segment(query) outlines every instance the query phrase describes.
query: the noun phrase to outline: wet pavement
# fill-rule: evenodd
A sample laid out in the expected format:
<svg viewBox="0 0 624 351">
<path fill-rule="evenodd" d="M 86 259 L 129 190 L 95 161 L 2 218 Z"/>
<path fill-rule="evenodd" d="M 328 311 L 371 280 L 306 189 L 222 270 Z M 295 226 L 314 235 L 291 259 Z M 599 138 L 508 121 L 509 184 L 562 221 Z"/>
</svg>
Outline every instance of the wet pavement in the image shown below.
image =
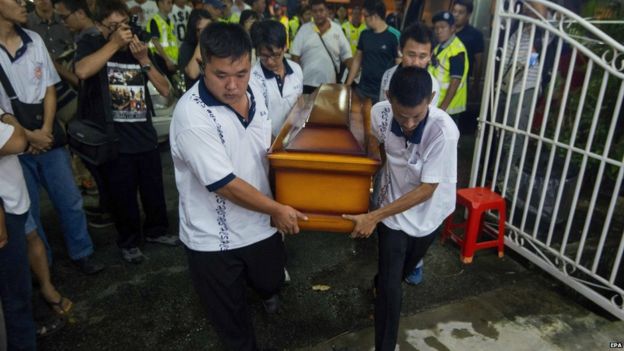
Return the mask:
<svg viewBox="0 0 624 351">
<path fill-rule="evenodd" d="M 57 217 L 46 199 L 42 212 L 55 257 L 52 275 L 59 290 L 75 302 L 72 318 L 63 331 L 40 340 L 40 350 L 218 350 L 222 349 L 212 328 L 206 319 L 191 284 L 183 249 L 147 244 L 142 248 L 148 259 L 138 266 L 125 263 L 115 245 L 114 227 L 90 230 L 96 246 L 96 258 L 108 267 L 96 276 L 83 276 L 74 269 L 65 253 Z M 522 318 L 546 320 L 529 331 L 539 340 L 540 328 L 551 328 L 558 314 L 574 313 L 589 314 L 595 319 L 590 323 L 563 323 L 561 328 L 610 328 L 624 338 L 624 326 L 536 268 L 530 268 L 519 258 L 509 253 L 499 260 L 494 249 L 479 251 L 472 265 L 461 265 L 457 247 L 449 242 L 443 247 L 437 239 L 425 259 L 424 282 L 416 287 L 404 285 L 402 325 L 418 343 L 402 345 L 401 350 L 523 349 L 528 345 L 543 349 L 540 344 L 523 344 Z M 376 270 L 376 238 L 354 241 L 344 234 L 304 232 L 286 239 L 292 282 L 282 290 L 283 309 L 278 315 L 266 315 L 258 298 L 252 291 L 248 293 L 259 346 L 264 349 L 304 349 L 331 350 L 334 345 L 337 349 L 362 350 L 370 349 L 370 332 L 373 325 L 372 310 L 371 280 Z M 177 234 L 177 199 L 170 156 L 165 146 L 162 152 L 171 234 Z M 460 148 L 461 186 L 466 184 L 472 152 L 470 141 L 465 139 Z M 314 291 L 312 287 L 318 284 L 330 286 L 328 291 Z M 606 349 L 609 345 L 594 343 L 589 349 Z M 490 348 L 478 346 L 475 340 L 484 340 Z M 580 343 L 560 342 L 562 349 L 567 345 L 586 345 Z M 86 197 L 86 203 L 95 204 L 95 198 Z M 579 332 L 566 334 L 572 337 L 586 335 Z"/>
<path fill-rule="evenodd" d="M 546 288 L 531 281 L 512 289 L 507 286 L 475 296 L 470 297 L 406 317 L 401 320 L 398 345 L 400 350 L 478 350 L 482 351 L 511 350 L 517 351 L 552 350 L 605 350 L 611 342 L 621 339 L 624 328 L 623 322 L 613 322 L 593 313 L 573 302 L 562 298 L 551 286 Z M 374 328 L 366 328 L 359 331 L 340 336 L 317 345 L 311 350 L 374 350 Z"/>
</svg>

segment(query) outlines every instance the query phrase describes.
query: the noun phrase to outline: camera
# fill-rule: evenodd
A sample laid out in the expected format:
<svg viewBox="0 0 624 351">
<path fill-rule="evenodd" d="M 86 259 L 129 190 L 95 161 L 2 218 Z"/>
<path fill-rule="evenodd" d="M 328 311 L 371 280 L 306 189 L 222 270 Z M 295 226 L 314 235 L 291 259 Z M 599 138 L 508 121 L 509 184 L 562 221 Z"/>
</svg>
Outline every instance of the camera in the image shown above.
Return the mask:
<svg viewBox="0 0 624 351">
<path fill-rule="evenodd" d="M 133 35 L 136 35 L 140 41 L 147 43 L 151 40 L 151 35 L 142 28 L 139 23 L 139 16 L 135 14 L 130 17 L 129 24 L 130 29 Z"/>
</svg>

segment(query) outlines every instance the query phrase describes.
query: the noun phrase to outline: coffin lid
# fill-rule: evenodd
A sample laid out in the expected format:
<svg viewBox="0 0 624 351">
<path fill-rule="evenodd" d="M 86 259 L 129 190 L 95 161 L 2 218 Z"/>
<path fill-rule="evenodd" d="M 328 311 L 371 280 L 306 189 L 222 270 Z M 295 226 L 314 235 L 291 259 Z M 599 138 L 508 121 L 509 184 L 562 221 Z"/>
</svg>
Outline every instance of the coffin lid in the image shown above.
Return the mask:
<svg viewBox="0 0 624 351">
<path fill-rule="evenodd" d="M 313 99 L 313 105 L 302 128 L 293 129 L 290 133 L 297 133 L 288 137 L 285 147 L 285 151 L 296 152 L 324 153 L 366 156 L 366 149 L 363 144 L 363 135 L 359 135 L 357 139 L 353 133 L 363 133 L 363 126 L 350 126 L 351 100 L 351 95 L 348 87 L 335 84 L 325 84 L 320 87 Z"/>
</svg>

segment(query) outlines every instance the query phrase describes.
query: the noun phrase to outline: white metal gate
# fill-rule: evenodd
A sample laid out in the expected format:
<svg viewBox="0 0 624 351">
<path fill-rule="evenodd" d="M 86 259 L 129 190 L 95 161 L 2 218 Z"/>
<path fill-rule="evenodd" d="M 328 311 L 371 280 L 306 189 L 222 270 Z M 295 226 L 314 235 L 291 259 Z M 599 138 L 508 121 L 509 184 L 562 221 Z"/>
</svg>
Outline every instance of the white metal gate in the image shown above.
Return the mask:
<svg viewBox="0 0 624 351">
<path fill-rule="evenodd" d="M 624 46 L 579 16 L 549 1 L 528 1 L 522 6 L 519 1 L 506 2 L 498 0 L 495 12 L 476 143 L 471 174 L 470 186 L 486 186 L 502 194 L 508 200 L 508 213 L 506 245 L 624 321 L 624 270 L 621 266 L 624 249 L 624 121 L 622 105 L 624 98 Z"/>
</svg>

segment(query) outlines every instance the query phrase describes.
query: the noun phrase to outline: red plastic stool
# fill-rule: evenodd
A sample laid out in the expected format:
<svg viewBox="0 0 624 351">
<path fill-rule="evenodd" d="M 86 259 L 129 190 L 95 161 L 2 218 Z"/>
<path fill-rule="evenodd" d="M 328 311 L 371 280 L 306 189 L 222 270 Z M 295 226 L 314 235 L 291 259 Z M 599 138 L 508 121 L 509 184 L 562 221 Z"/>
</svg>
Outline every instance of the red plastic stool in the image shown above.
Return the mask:
<svg viewBox="0 0 624 351">
<path fill-rule="evenodd" d="M 487 188 L 481 187 L 474 188 L 466 188 L 457 190 L 457 204 L 465 206 L 469 212 L 467 221 L 459 223 L 453 223 L 453 214 L 446 218 L 444 229 L 441 236 L 442 244 L 449 237 L 461 247 L 461 251 L 460 258 L 463 263 L 467 264 L 472 262 L 475 251 L 480 249 L 498 247 L 498 256 L 503 258 L 504 252 L 504 238 L 506 215 L 506 204 L 504 198 Z M 483 226 L 483 213 L 489 210 L 497 210 L 499 213 L 498 231 L 487 225 Z M 495 239 L 477 242 L 478 237 L 481 232 L 488 234 Z M 457 235 L 453 230 L 457 228 L 464 228 L 464 237 Z"/>
</svg>

